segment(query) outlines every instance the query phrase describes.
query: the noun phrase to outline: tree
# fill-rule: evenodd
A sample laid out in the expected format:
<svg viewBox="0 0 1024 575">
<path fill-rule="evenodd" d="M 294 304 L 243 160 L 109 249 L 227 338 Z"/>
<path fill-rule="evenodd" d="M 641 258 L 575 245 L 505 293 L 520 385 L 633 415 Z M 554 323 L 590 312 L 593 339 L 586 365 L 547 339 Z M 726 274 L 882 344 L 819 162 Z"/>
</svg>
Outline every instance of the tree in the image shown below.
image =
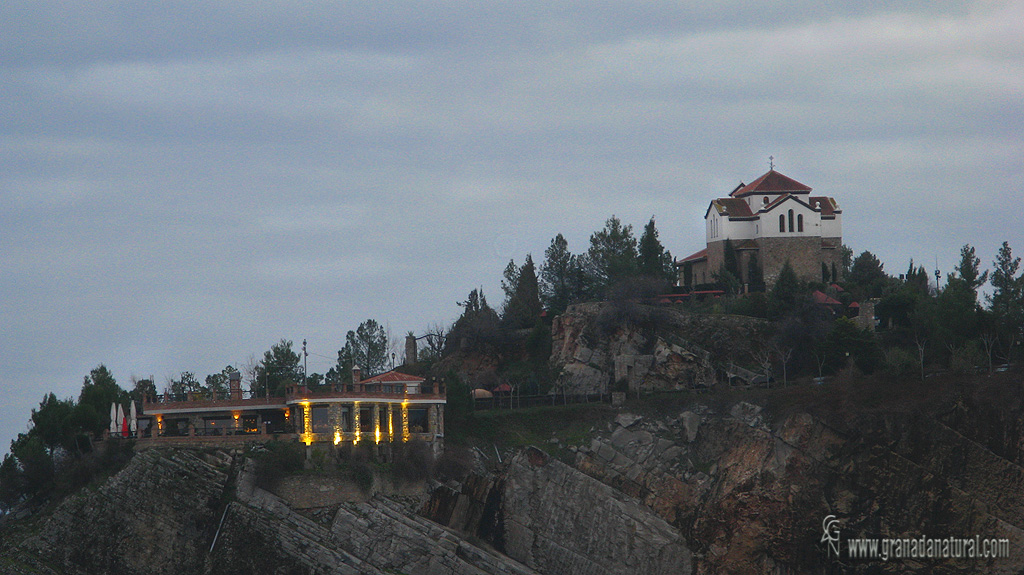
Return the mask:
<svg viewBox="0 0 1024 575">
<path fill-rule="evenodd" d="M 40 437 L 46 446 L 51 452 L 58 447 L 62 447 L 69 451 L 74 447 L 74 437 L 78 430 L 71 427 L 73 422 L 71 416 L 75 406 L 71 399 L 58 400 L 54 393 L 48 393 L 44 398 L 37 409 L 33 409 L 31 413 L 32 428 L 31 433 Z"/>
<path fill-rule="evenodd" d="M 988 298 L 994 321 L 996 333 L 1005 352 L 1005 361 L 1009 362 L 1012 349 L 1021 337 L 1024 326 L 1024 274 L 1017 275 L 1022 258 L 1014 258 L 1009 243 L 1004 241 L 993 264 L 991 279 L 993 292 Z"/>
<path fill-rule="evenodd" d="M 418 353 L 418 360 L 422 363 L 432 363 L 440 360 L 443 354 L 448 331 L 445 327 L 437 323 L 429 325 L 423 338 L 425 345 Z"/>
<path fill-rule="evenodd" d="M 457 349 L 481 350 L 499 343 L 501 339 L 498 314 L 489 306 L 481 289 L 474 289 L 470 293 L 466 301 L 457 304 L 463 308 L 463 313 L 456 321 L 449 332 L 446 342 L 446 353 L 451 353 Z"/>
<path fill-rule="evenodd" d="M 541 308 L 538 281 L 532 257 L 529 253 L 524 264 L 515 274 L 515 285 L 503 311 L 503 321 L 506 326 L 513 329 L 532 327 L 539 319 Z"/>
<path fill-rule="evenodd" d="M 637 261 L 640 275 L 662 279 L 674 284 L 675 276 L 674 261 L 670 252 L 666 250 L 659 240 L 653 215 L 646 225 L 638 243 L 638 257 Z"/>
<path fill-rule="evenodd" d="M 296 384 L 302 380 L 302 372 L 299 355 L 292 348 L 293 342 L 282 338 L 278 343 L 271 346 L 270 350 L 265 352 L 262 361 L 256 366 L 256 386 L 252 391 L 271 396 L 283 396 L 287 386 Z"/>
<path fill-rule="evenodd" d="M 976 257 L 974 248 L 966 243 L 961 250 L 961 259 L 955 270 L 966 286 L 975 296 L 975 301 L 977 298 L 977 290 L 980 286 L 985 284 L 988 278 L 988 271 L 980 272 L 979 268 L 980 262 L 980 258 Z"/>
<path fill-rule="evenodd" d="M 193 372 L 187 371 L 182 371 L 177 379 L 171 378 L 169 382 L 170 392 L 177 397 L 191 393 L 197 393 L 203 390 L 199 381 Z"/>
<path fill-rule="evenodd" d="M 115 379 L 107 368 L 102 364 L 91 370 L 89 375 L 85 377 L 78 401 L 79 405 L 85 404 L 91 406 L 94 419 L 85 423 L 86 431 L 99 435 L 109 428 L 110 420 L 109 412 L 111 403 L 125 403 L 128 398 L 127 393 L 118 386 Z M 81 415 L 89 415 L 84 410 Z"/>
<path fill-rule="evenodd" d="M 54 461 L 42 438 L 38 435 L 30 433 L 28 434 L 21 434 L 12 442 L 10 453 L 16 460 L 19 473 L 18 483 L 22 493 L 30 496 L 45 491 L 51 486 L 54 476 Z"/>
<path fill-rule="evenodd" d="M 781 269 L 769 296 L 769 315 L 774 318 L 778 318 L 790 313 L 795 309 L 800 298 L 805 290 L 788 260 L 787 260 Z"/>
<path fill-rule="evenodd" d="M 741 278 L 740 268 L 736 251 L 731 239 L 727 238 L 724 243 L 723 250 L 723 266 L 725 271 L 728 272 L 738 279 Z"/>
<path fill-rule="evenodd" d="M 545 259 L 540 269 L 539 283 L 541 297 L 545 306 L 552 315 L 561 314 L 573 300 L 572 279 L 573 255 L 568 249 L 567 241 L 561 234 L 557 234 L 545 251 Z"/>
<path fill-rule="evenodd" d="M 742 281 L 739 267 L 738 256 L 730 239 L 726 239 L 724 245 L 723 262 L 719 269 L 714 275 L 716 281 L 720 284 L 721 288 L 729 294 L 734 295 L 740 292 L 742 287 Z"/>
<path fill-rule="evenodd" d="M 613 215 L 606 221 L 605 228 L 591 235 L 587 261 L 589 273 L 593 279 L 593 284 L 603 291 L 619 281 L 637 275 L 637 242 L 633 235 L 631 225 L 623 226 L 618 218 Z"/>
<path fill-rule="evenodd" d="M 347 331 L 345 345 L 339 350 L 336 366 L 329 371 L 325 379 L 330 384 L 347 383 L 352 381 L 352 371 L 357 365 L 365 376 L 371 376 L 384 372 L 389 360 L 388 352 L 389 344 L 386 330 L 379 323 L 372 319 L 367 319 L 358 326 L 356 330 Z"/>
<path fill-rule="evenodd" d="M 868 251 L 863 251 L 853 262 L 848 277 L 849 281 L 860 289 L 860 295 L 864 297 L 879 297 L 888 278 L 884 271 L 884 266 L 875 255 Z"/>
<path fill-rule="evenodd" d="M 978 332 L 981 310 L 977 305 L 976 294 L 971 282 L 960 277 L 955 273 L 950 273 L 947 279 L 947 285 L 938 295 L 935 299 L 936 306 L 934 320 L 935 332 L 933 332 L 949 349 L 962 347 L 966 341 L 974 338 Z"/>
<path fill-rule="evenodd" d="M 853 253 L 852 249 L 844 244 L 839 247 L 839 255 L 842 277 L 848 279 L 850 274 L 853 260 Z"/>
<path fill-rule="evenodd" d="M 213 397 L 217 397 L 229 391 L 230 387 L 230 378 L 232 374 L 239 371 L 231 365 L 227 365 L 221 372 L 213 374 L 207 375 L 205 379 L 204 391 L 208 393 Z"/>
<path fill-rule="evenodd" d="M 133 386 L 132 390 L 129 393 L 130 398 L 134 401 L 141 403 L 150 398 L 155 398 L 157 391 L 154 381 L 151 379 L 138 379 L 133 376 L 132 380 Z"/>
<path fill-rule="evenodd" d="M 505 295 L 505 299 L 503 303 L 503 310 L 508 308 L 516 291 L 519 284 L 520 268 L 515 264 L 514 259 L 510 259 L 503 273 L 503 278 L 501 282 L 502 289 Z"/>
<path fill-rule="evenodd" d="M 847 364 L 848 359 L 853 359 L 858 368 L 865 373 L 871 374 L 881 361 L 881 351 L 874 336 L 870 332 L 859 329 L 851 319 L 844 317 L 839 317 L 833 322 L 832 327 L 825 339 L 823 348 L 824 354 L 824 366 L 836 372 Z"/>
</svg>

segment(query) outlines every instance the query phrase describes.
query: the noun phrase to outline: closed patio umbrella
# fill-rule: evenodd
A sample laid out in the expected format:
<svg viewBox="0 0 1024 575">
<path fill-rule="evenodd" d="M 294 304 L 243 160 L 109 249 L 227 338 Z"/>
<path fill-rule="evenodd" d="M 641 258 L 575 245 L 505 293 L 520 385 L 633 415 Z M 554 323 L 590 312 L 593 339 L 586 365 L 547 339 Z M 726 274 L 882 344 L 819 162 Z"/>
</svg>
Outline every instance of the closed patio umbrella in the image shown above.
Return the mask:
<svg viewBox="0 0 1024 575">
<path fill-rule="evenodd" d="M 125 419 L 124 412 L 122 407 L 119 403 L 117 406 L 116 419 L 116 429 L 115 433 L 119 433 L 122 437 L 127 434 L 127 428 L 125 424 Z"/>
</svg>

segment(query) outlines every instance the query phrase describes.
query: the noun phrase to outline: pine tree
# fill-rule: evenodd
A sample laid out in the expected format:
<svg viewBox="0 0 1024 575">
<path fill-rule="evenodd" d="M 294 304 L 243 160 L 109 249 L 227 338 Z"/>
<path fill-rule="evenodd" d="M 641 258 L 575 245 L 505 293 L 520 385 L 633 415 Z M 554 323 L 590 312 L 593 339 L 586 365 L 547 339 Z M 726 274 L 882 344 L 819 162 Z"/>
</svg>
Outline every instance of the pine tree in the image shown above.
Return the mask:
<svg viewBox="0 0 1024 575">
<path fill-rule="evenodd" d="M 966 243 L 961 250 L 961 261 L 956 267 L 956 272 L 960 278 L 975 296 L 975 301 L 977 298 L 977 291 L 979 287 L 985 284 L 988 278 L 988 271 L 981 272 L 979 268 L 980 262 L 980 258 L 976 257 L 974 248 Z"/>
<path fill-rule="evenodd" d="M 653 215 L 645 227 L 638 244 L 638 266 L 640 274 L 646 276 L 674 282 L 675 277 L 674 263 L 670 252 L 666 250 L 659 240 Z"/>
<path fill-rule="evenodd" d="M 528 253 L 525 264 L 514 273 L 514 285 L 511 285 L 511 293 L 503 310 L 503 324 L 513 329 L 531 327 L 538 321 L 541 309 L 539 294 L 538 282 L 532 257 Z M 508 269 L 505 276 L 508 277 Z"/>
<path fill-rule="evenodd" d="M 545 259 L 540 271 L 540 287 L 542 300 L 549 312 L 554 315 L 561 314 L 572 301 L 573 297 L 572 288 L 572 278 L 573 256 L 569 251 L 567 242 L 562 234 L 558 234 L 551 242 L 545 253 Z"/>
<path fill-rule="evenodd" d="M 591 235 L 589 248 L 586 260 L 587 270 L 591 278 L 590 282 L 602 292 L 613 284 L 636 275 L 637 267 L 637 242 L 632 233 L 632 225 L 623 226 L 620 220 L 613 215 L 606 221 L 605 228 Z"/>
</svg>

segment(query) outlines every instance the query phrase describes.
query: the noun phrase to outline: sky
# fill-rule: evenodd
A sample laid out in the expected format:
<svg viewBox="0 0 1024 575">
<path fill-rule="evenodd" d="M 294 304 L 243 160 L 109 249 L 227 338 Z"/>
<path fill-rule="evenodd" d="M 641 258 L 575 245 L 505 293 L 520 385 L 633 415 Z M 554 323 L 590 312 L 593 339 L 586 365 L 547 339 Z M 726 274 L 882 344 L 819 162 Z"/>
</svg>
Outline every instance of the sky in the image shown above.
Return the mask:
<svg viewBox="0 0 1024 575">
<path fill-rule="evenodd" d="M 577 253 L 613 213 L 639 231 L 653 215 L 664 246 L 679 258 L 702 248 L 707 202 L 766 172 L 771 155 L 777 170 L 837 200 L 843 211 L 844 244 L 876 254 L 891 274 L 903 272 L 910 259 L 948 274 L 969 242 L 989 268 L 1002 241 L 1024 253 L 1017 204 L 1024 172 L 1024 1 L 700 2 L 437 1 L 433 2 L 60 2 L 11 0 L 0 5 L 0 448 L 3 453 L 47 392 L 76 399 L 88 370 L 104 363 L 127 390 L 132 378 L 154 377 L 159 389 L 184 370 L 203 376 L 246 363 L 282 339 L 308 342 L 310 373 L 327 371 L 348 330 L 373 317 L 397 337 L 454 321 L 468 292 L 480 286 L 493 305 L 501 302 L 501 270 L 531 253 L 536 262 L 558 232 Z"/>
</svg>

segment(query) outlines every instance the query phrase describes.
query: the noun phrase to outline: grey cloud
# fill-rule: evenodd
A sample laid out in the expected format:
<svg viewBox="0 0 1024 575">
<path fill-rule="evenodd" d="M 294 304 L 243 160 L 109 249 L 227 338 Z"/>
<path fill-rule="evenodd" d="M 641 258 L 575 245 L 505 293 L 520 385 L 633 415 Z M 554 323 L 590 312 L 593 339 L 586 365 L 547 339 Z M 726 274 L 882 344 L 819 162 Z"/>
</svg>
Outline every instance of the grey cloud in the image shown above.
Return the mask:
<svg viewBox="0 0 1024 575">
<path fill-rule="evenodd" d="M 706 201 L 763 172 L 772 153 L 782 171 L 842 203 L 847 244 L 875 252 L 894 271 L 911 259 L 950 269 L 962 243 L 973 242 L 986 264 L 1004 238 L 1023 250 L 1013 213 L 989 210 L 1022 180 L 1024 12 L 1015 2 L 752 3 L 736 1 L 699 4 L 674 2 L 420 3 L 345 3 L 271 2 L 243 11 L 238 3 L 69 5 L 39 1 L 6 3 L 0 9 L 4 40 L 0 52 L 0 235 L 4 329 L 0 335 L 1 442 L 14 435 L 47 389 L 74 396 L 87 370 L 105 361 L 124 385 L 132 374 L 163 379 L 185 369 L 206 374 L 259 354 L 280 338 L 308 339 L 321 356 L 332 357 L 347 331 L 369 316 L 389 323 L 396 334 L 455 319 L 458 301 L 478 285 L 498 304 L 500 272 L 509 259 L 540 258 L 552 236 L 561 231 L 577 252 L 612 212 L 638 228 L 655 214 L 664 244 L 679 257 L 700 249 Z"/>
</svg>

